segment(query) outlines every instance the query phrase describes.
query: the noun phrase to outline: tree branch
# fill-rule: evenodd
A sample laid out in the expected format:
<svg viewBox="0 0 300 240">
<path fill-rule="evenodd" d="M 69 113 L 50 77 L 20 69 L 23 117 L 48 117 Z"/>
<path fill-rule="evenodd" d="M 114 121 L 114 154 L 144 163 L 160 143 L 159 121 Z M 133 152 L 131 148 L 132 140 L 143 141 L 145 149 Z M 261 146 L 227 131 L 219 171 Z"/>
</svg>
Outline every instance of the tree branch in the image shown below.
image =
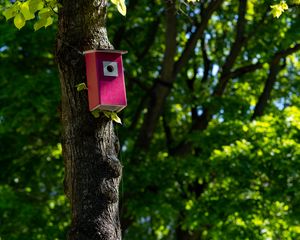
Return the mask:
<svg viewBox="0 0 300 240">
<path fill-rule="evenodd" d="M 218 97 L 222 96 L 230 78 L 230 73 L 233 66 L 245 43 L 246 43 L 245 30 L 246 19 L 245 18 L 247 6 L 247 0 L 239 0 L 238 19 L 236 29 L 236 36 L 231 48 L 230 52 L 226 59 L 225 63 L 224 63 L 219 81 L 212 95 L 214 97 Z M 196 122 L 192 127 L 193 130 L 203 130 L 207 127 L 210 120 L 211 120 L 212 116 L 214 110 L 208 107 L 205 107 L 201 115 Z"/>
<path fill-rule="evenodd" d="M 204 70 L 203 77 L 201 81 L 201 83 L 206 83 L 208 79 L 210 71 L 212 61 L 211 63 L 211 61 L 208 57 L 206 49 L 205 40 L 203 36 L 201 39 L 201 48 L 202 54 L 204 65 Z"/>
<path fill-rule="evenodd" d="M 166 20 L 166 26 L 165 45 L 166 47 L 163 60 L 162 67 L 161 77 L 156 80 L 151 92 L 151 96 L 148 107 L 148 111 L 144 119 L 136 145 L 140 149 L 147 149 L 149 145 L 151 139 L 157 123 L 162 111 L 166 97 L 169 94 L 172 83 L 174 80 L 172 77 L 173 68 L 174 64 L 174 60 L 176 52 L 176 38 L 177 34 L 176 23 L 176 0 L 165 0 L 166 8 L 165 12 Z"/>
<path fill-rule="evenodd" d="M 251 118 L 253 120 L 258 117 L 263 115 L 265 109 L 270 98 L 271 92 L 273 88 L 276 81 L 277 76 L 281 69 L 280 62 L 281 59 L 286 57 L 291 54 L 294 53 L 300 49 L 300 44 L 296 44 L 295 46 L 281 51 L 275 54 L 274 57 L 270 63 L 269 73 L 262 93 L 259 97 L 258 101 L 255 107 L 254 112 Z"/>
<path fill-rule="evenodd" d="M 182 68 L 189 60 L 190 59 L 198 41 L 202 36 L 205 29 L 206 29 L 208 22 L 210 19 L 212 15 L 221 5 L 223 1 L 224 0 L 214 0 L 209 4 L 207 8 L 202 11 L 202 13 L 201 22 L 196 25 L 196 29 L 195 32 L 193 32 L 188 40 L 186 45 L 180 57 L 176 63 L 175 64 L 173 72 L 173 75 L 175 78 Z"/>
<path fill-rule="evenodd" d="M 245 35 L 245 31 L 246 19 L 245 19 L 247 4 L 247 0 L 240 0 L 239 8 L 238 13 L 238 18 L 236 30 L 236 36 L 231 48 L 229 55 L 228 55 L 224 64 L 222 67 L 222 70 L 219 82 L 218 83 L 213 94 L 215 96 L 221 96 L 223 93 L 225 89 L 229 79 L 227 76 L 230 72 L 232 68 L 246 41 Z"/>
<path fill-rule="evenodd" d="M 224 0 L 213 0 L 204 11 L 201 23 L 199 23 L 197 30 L 192 34 L 180 59 L 174 64 L 174 59 L 176 52 L 176 37 L 177 33 L 176 26 L 176 4 L 174 0 L 165 0 L 166 4 L 166 49 L 162 66 L 162 71 L 161 76 L 155 83 L 151 92 L 151 98 L 147 109 L 148 111 L 144 119 L 136 145 L 139 149 L 147 149 L 150 143 L 156 126 L 160 116 L 166 99 L 176 78 L 177 73 L 179 72 L 181 68 L 189 59 L 197 43 L 197 41 L 202 35 L 207 25 L 209 20 L 213 13 L 221 4 Z"/>
<path fill-rule="evenodd" d="M 127 19 L 126 17 L 122 23 L 122 24 L 116 32 L 115 34 L 112 42 L 115 48 L 118 49 L 120 48 L 121 42 L 126 32 L 126 28 L 127 24 L 126 23 Z M 129 3 L 128 7 L 128 11 L 133 11 L 137 5 L 138 1 L 139 0 L 130 0 Z M 129 16 L 130 16 L 130 14 L 126 14 Z"/>
<path fill-rule="evenodd" d="M 142 61 L 145 56 L 146 56 L 154 42 L 158 31 L 161 20 L 160 16 L 157 16 L 157 19 L 154 21 L 152 23 L 148 30 L 145 34 L 149 36 L 147 39 L 148 40 L 144 43 L 143 44 L 144 48 L 140 51 L 136 51 L 139 49 L 137 49 L 135 44 L 125 36 L 123 38 L 132 50 L 137 59 L 136 58 L 136 62 L 138 62 Z"/>
<path fill-rule="evenodd" d="M 131 124 L 129 128 L 129 130 L 132 130 L 133 131 L 138 123 L 140 116 L 144 108 L 149 97 L 146 93 L 141 100 L 138 106 L 132 119 Z"/>
<path fill-rule="evenodd" d="M 139 53 L 137 55 L 137 60 L 138 62 L 142 60 L 146 55 L 150 49 L 154 42 L 158 31 L 161 20 L 161 17 L 157 17 L 157 18 L 152 24 L 150 28 L 148 34 L 147 32 L 148 37 L 147 38 L 146 37 L 147 41 L 144 45 L 144 46 L 143 50 Z"/>
<path fill-rule="evenodd" d="M 168 150 L 170 151 L 172 143 L 173 143 L 173 138 L 171 129 L 166 119 L 166 115 L 164 113 L 163 116 L 163 127 L 165 132 L 166 144 Z"/>
<path fill-rule="evenodd" d="M 263 67 L 263 63 L 259 63 L 259 62 L 255 64 L 252 64 L 240 67 L 233 71 L 229 73 L 226 77 L 231 78 L 231 79 L 239 77 L 247 73 L 256 71 L 257 70 Z"/>
<path fill-rule="evenodd" d="M 195 60 L 194 63 L 194 73 L 192 78 L 187 80 L 187 85 L 189 90 L 191 94 L 191 98 L 192 102 L 196 99 L 195 96 L 195 91 L 194 84 L 196 80 L 198 66 L 197 65 Z M 198 115 L 197 114 L 197 109 L 196 107 L 192 105 L 191 110 L 192 123 L 196 120 Z M 202 79 L 202 81 L 206 78 L 205 75 L 206 75 L 204 72 L 204 75 Z M 207 75 L 208 73 L 210 71 L 207 71 Z M 205 70 L 204 71 L 205 73 Z"/>
<path fill-rule="evenodd" d="M 129 84 L 130 84 L 134 83 L 136 85 L 141 89 L 146 92 L 149 92 L 150 90 L 150 86 L 147 86 L 143 81 L 142 83 L 141 79 L 134 77 L 128 76 L 128 73 L 127 75 L 127 80 Z M 130 87 L 128 87 L 128 90 L 130 90 Z"/>
</svg>

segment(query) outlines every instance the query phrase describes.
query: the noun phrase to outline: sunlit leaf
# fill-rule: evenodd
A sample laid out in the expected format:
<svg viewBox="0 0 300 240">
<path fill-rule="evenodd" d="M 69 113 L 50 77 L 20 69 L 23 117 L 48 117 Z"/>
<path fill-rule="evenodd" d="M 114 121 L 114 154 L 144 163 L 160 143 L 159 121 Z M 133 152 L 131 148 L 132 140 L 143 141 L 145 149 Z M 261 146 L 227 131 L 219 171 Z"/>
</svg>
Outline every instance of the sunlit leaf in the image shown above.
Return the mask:
<svg viewBox="0 0 300 240">
<path fill-rule="evenodd" d="M 22 13 L 18 13 L 14 18 L 14 23 L 17 28 L 20 29 L 25 26 L 25 23 L 26 21 Z"/>
<path fill-rule="evenodd" d="M 126 14 L 127 10 L 126 9 L 125 0 L 119 0 L 118 5 L 117 3 L 117 8 L 121 15 L 122 14 L 124 17 Z"/>
<path fill-rule="evenodd" d="M 30 0 L 29 3 L 29 9 L 31 13 L 35 13 L 37 11 L 43 9 L 44 5 L 44 1 L 42 0 Z"/>
<path fill-rule="evenodd" d="M 5 16 L 6 20 L 10 20 L 8 19 L 12 18 L 18 13 L 19 7 L 17 4 L 12 5 L 14 6 L 8 7 L 5 11 L 4 9 L 3 15 Z"/>
<path fill-rule="evenodd" d="M 34 24 L 34 30 L 36 31 L 43 27 L 47 24 L 47 18 L 41 18 L 36 22 Z"/>
<path fill-rule="evenodd" d="M 75 86 L 77 89 L 77 91 L 87 90 L 88 89 L 85 83 L 82 83 L 78 84 Z"/>
<path fill-rule="evenodd" d="M 48 18 L 50 15 L 51 17 L 52 11 L 50 8 L 47 7 L 42 9 L 38 12 L 40 13 L 38 14 L 40 18 Z"/>
<path fill-rule="evenodd" d="M 111 0 L 112 3 L 116 5 L 118 10 L 121 15 L 125 16 L 127 11 L 126 7 L 125 0 Z"/>
<path fill-rule="evenodd" d="M 20 7 L 20 10 L 23 15 L 25 19 L 25 20 L 29 20 L 35 18 L 35 15 L 30 11 L 29 7 L 29 3 L 28 1 L 23 3 L 22 3 Z"/>
<path fill-rule="evenodd" d="M 99 118 L 100 116 L 100 110 L 98 109 L 91 111 L 92 115 L 96 118 Z"/>
<path fill-rule="evenodd" d="M 122 124 L 122 122 L 120 118 L 118 117 L 117 113 L 113 112 L 111 114 L 111 119 L 117 123 Z"/>
<path fill-rule="evenodd" d="M 282 1 L 278 4 L 272 5 L 271 7 L 272 11 L 271 11 L 274 17 L 279 18 L 282 14 L 284 11 L 288 9 L 288 6 L 285 1 Z"/>
<path fill-rule="evenodd" d="M 110 111 L 103 111 L 104 115 L 108 118 L 120 124 L 122 124 L 122 122 L 120 118 L 118 117 L 117 113 Z"/>
<path fill-rule="evenodd" d="M 53 18 L 52 17 L 48 17 L 46 20 L 45 28 L 49 26 L 53 23 Z"/>
</svg>

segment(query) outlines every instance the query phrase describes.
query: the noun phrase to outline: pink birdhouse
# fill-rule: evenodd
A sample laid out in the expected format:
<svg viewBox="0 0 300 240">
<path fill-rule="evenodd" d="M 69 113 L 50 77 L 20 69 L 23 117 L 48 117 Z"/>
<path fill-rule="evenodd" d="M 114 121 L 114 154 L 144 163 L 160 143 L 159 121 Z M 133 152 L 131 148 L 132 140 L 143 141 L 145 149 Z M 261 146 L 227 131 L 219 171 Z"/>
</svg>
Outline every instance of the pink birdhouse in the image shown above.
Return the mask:
<svg viewBox="0 0 300 240">
<path fill-rule="evenodd" d="M 127 51 L 111 50 L 90 50 L 84 52 L 85 56 L 88 93 L 89 107 L 90 111 L 97 109 L 108 111 L 113 111 L 118 112 L 125 108 L 127 104 L 125 85 L 122 58 L 122 54 L 127 53 Z"/>
</svg>

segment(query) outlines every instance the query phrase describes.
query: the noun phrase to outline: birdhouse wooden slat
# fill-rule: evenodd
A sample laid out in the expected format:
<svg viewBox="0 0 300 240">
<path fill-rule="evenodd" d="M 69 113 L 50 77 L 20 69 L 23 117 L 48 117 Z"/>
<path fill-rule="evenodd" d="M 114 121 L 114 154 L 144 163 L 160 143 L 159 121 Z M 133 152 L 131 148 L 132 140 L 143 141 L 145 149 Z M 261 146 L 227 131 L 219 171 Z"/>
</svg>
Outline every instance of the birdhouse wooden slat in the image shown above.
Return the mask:
<svg viewBox="0 0 300 240">
<path fill-rule="evenodd" d="M 86 72 L 88 89 L 88 93 L 89 107 L 90 111 L 97 109 L 108 111 L 113 111 L 118 112 L 125 108 L 127 104 L 124 74 L 122 59 L 122 54 L 127 53 L 126 51 L 110 50 L 90 50 L 84 52 L 86 65 Z"/>
</svg>

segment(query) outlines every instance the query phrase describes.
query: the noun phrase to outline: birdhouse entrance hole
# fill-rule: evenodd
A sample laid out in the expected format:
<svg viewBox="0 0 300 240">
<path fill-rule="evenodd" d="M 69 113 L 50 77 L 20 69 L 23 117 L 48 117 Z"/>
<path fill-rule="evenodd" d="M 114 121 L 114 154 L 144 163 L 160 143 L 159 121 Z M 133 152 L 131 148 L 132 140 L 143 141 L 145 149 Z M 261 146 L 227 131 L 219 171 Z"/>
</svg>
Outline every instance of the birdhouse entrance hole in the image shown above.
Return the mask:
<svg viewBox="0 0 300 240">
<path fill-rule="evenodd" d="M 107 65 L 107 71 L 109 72 L 113 72 L 114 70 L 113 66 L 109 65 L 108 67 Z"/>
</svg>

